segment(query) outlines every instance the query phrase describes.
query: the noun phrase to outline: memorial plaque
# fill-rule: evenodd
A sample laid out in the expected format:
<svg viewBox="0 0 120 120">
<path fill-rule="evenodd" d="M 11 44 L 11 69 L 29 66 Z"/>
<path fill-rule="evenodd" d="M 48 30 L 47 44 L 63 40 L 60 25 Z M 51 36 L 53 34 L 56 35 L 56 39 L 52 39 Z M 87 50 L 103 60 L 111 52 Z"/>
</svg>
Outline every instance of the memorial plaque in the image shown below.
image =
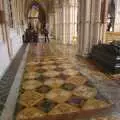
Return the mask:
<svg viewBox="0 0 120 120">
<path fill-rule="evenodd" d="M 6 23 L 5 22 L 5 20 L 4 11 L 0 11 L 0 24 Z"/>
</svg>

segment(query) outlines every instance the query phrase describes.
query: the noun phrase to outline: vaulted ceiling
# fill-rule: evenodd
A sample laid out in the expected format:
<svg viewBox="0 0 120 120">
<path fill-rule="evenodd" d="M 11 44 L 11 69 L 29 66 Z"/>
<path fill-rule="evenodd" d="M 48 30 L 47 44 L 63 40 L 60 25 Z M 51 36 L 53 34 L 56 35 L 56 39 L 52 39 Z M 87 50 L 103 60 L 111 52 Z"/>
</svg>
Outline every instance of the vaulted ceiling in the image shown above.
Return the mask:
<svg viewBox="0 0 120 120">
<path fill-rule="evenodd" d="M 32 8 L 34 6 L 38 7 L 39 13 L 39 17 L 41 21 L 44 20 L 46 20 L 48 15 L 48 11 L 51 11 L 48 9 L 53 8 L 49 6 L 53 5 L 53 1 L 55 0 L 11 0 L 12 11 L 13 13 L 14 19 L 18 21 L 19 22 L 26 20 L 28 17 L 29 12 Z"/>
</svg>

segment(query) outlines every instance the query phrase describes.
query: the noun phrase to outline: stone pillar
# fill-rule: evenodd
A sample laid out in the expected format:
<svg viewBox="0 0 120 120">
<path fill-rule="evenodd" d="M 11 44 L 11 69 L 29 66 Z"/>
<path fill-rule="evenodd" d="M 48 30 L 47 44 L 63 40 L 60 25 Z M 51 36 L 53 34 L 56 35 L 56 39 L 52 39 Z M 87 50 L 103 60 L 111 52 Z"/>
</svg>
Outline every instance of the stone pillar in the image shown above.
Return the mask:
<svg viewBox="0 0 120 120">
<path fill-rule="evenodd" d="M 120 32 L 120 18 L 119 20 L 120 16 L 120 13 L 119 15 L 120 11 L 120 6 L 119 8 L 120 4 L 120 0 L 116 0 L 115 3 L 116 1 L 116 7 L 115 14 L 116 12 L 115 16 L 115 20 L 114 29 L 115 27 L 114 32 Z"/>
<path fill-rule="evenodd" d="M 63 43 L 66 44 L 70 44 L 71 43 L 70 38 L 70 10 L 69 1 L 64 1 L 63 6 Z"/>
<path fill-rule="evenodd" d="M 90 29 L 90 41 L 89 46 L 90 44 L 89 51 L 90 51 L 94 43 L 94 34 L 95 36 L 94 32 L 95 18 L 95 8 L 96 8 L 95 4 L 96 0 L 91 0 L 91 16 Z"/>
<path fill-rule="evenodd" d="M 97 0 L 95 3 L 95 18 L 94 31 L 93 44 L 93 45 L 98 43 L 98 42 L 100 39 L 100 32 L 101 20 L 100 15 L 101 17 L 101 0 Z"/>
<path fill-rule="evenodd" d="M 57 18 L 58 14 L 57 16 L 57 11 L 58 7 L 56 1 L 55 4 L 55 39 L 57 40 L 58 37 L 57 32 L 57 27 L 58 23 Z"/>
<path fill-rule="evenodd" d="M 77 30 L 76 26 L 78 25 L 74 25 L 77 24 L 77 21 L 75 20 L 77 19 L 77 0 L 73 1 L 75 0 L 62 0 L 64 1 L 59 1 L 59 5 L 57 2 L 56 6 L 57 4 L 57 7 L 55 7 L 55 11 L 56 15 L 55 14 L 56 21 L 55 19 L 56 23 L 56 28 L 57 32 L 56 30 L 57 39 L 59 39 L 60 43 L 67 44 L 72 44 L 72 42 L 73 36 L 77 35 L 77 31 L 75 31 L 75 27 Z M 76 19 L 75 18 L 75 16 L 76 14 Z M 75 7 L 75 11 L 74 9 Z M 76 21 L 76 22 L 76 23 L 74 22 Z"/>
<path fill-rule="evenodd" d="M 80 0 L 78 0 L 78 6 L 77 19 L 77 53 L 79 56 L 80 50 L 80 32 L 81 34 L 80 28 L 80 24 L 81 26 L 80 21 L 80 17 L 81 13 L 80 8 Z"/>
<path fill-rule="evenodd" d="M 56 17 L 55 14 L 56 16 L 55 11 L 55 3 L 53 7 L 54 7 L 53 10 L 54 8 L 53 13 L 53 21 L 54 19 L 53 26 L 53 36 L 55 40 L 55 31 L 56 23 L 55 25 L 56 21 L 55 22 L 56 18 L 55 20 Z"/>
<path fill-rule="evenodd" d="M 52 35 L 53 33 L 54 21 L 54 13 L 49 13 L 49 34 Z"/>
<path fill-rule="evenodd" d="M 107 27 L 107 21 L 108 9 L 109 0 L 104 0 L 104 22 L 102 28 L 102 39 L 104 43 L 105 41 L 105 34 Z"/>
<path fill-rule="evenodd" d="M 79 4 L 78 19 L 78 45 L 79 43 L 78 50 L 78 55 L 86 57 L 87 56 L 88 56 L 91 51 L 91 49 L 93 46 L 93 45 L 98 43 L 98 40 L 100 40 L 100 27 L 101 23 L 100 19 L 101 7 L 101 0 L 88 0 L 90 1 L 86 0 L 80 0 L 78 4 Z"/>
<path fill-rule="evenodd" d="M 59 39 L 60 41 L 58 42 L 63 43 L 63 9 L 62 5 L 60 5 L 59 14 Z"/>
<path fill-rule="evenodd" d="M 89 52 L 89 43 L 90 29 L 90 16 L 91 4 L 91 0 L 87 1 L 89 0 L 84 0 L 85 7 L 85 11 L 84 24 L 84 41 L 83 48 L 83 52 L 82 56 L 87 56 Z"/>
<path fill-rule="evenodd" d="M 62 22 L 63 24 L 62 19 L 62 8 L 60 4 L 59 5 L 60 1 L 55 1 L 55 37 L 57 41 L 57 42 L 61 43 L 62 42 L 61 37 L 62 39 L 61 35 L 62 29 Z"/>
<path fill-rule="evenodd" d="M 66 13 L 65 15 L 65 8 L 66 10 L 65 5 L 63 5 L 63 43 L 65 44 L 66 41 L 65 36 L 66 38 L 65 33 L 65 26 L 66 28 L 65 24 L 66 22 L 65 17 Z"/>
<path fill-rule="evenodd" d="M 5 42 L 6 36 L 4 33 L 4 29 L 5 27 L 4 24 L 6 23 L 1 23 L 0 26 L 0 40 L 4 40 Z M 3 14 L 2 18 L 2 22 L 5 22 L 4 13 L 4 5 L 3 7 L 4 3 L 3 5 L 3 0 L 1 0 L 0 3 L 0 11 L 2 11 L 2 16 Z M 0 15 L 0 17 L 1 17 L 1 16 Z"/>
<path fill-rule="evenodd" d="M 59 44 L 61 42 L 60 39 L 60 23 L 61 21 L 60 16 L 60 12 L 61 8 L 59 7 L 58 7 L 57 12 L 57 37 Z"/>
<path fill-rule="evenodd" d="M 79 4 L 78 7 L 78 23 L 77 27 L 78 35 L 78 55 L 82 55 L 83 50 L 83 46 L 84 34 L 84 11 L 85 13 L 84 8 L 84 0 L 79 0 L 78 3 Z"/>
<path fill-rule="evenodd" d="M 70 10 L 70 44 L 76 44 L 75 38 L 76 40 L 77 37 L 77 15 L 78 9 L 78 5 L 77 1 L 79 0 L 70 0 L 70 6 L 69 4 Z"/>
<path fill-rule="evenodd" d="M 90 18 L 91 4 L 91 0 L 87 1 L 89 0 L 80 0 L 79 5 L 80 3 L 79 14 L 77 14 L 81 16 L 77 18 L 79 18 L 78 21 L 79 25 L 78 28 L 79 32 L 78 30 L 79 37 L 78 35 L 79 45 L 79 49 L 78 53 L 79 52 L 78 54 L 81 56 L 87 56 L 89 52 L 89 50 L 90 44 L 89 46 L 90 40 Z"/>
<path fill-rule="evenodd" d="M 8 27 L 9 23 L 8 19 L 9 21 L 9 16 L 8 5 L 8 1 L 6 0 L 2 0 L 1 3 L 2 3 L 0 8 L 3 12 L 4 10 L 4 17 L 5 21 L 1 26 L 2 33 L 3 39 L 5 43 L 7 45 L 8 53 L 11 60 L 12 54 L 11 42 L 10 39 L 8 38 L 9 36 L 9 25 Z"/>
<path fill-rule="evenodd" d="M 17 28 L 18 20 L 17 15 L 18 17 L 17 5 L 17 1 L 16 0 L 12 0 L 11 4 L 12 6 L 13 19 L 14 23 L 13 21 L 13 26 L 16 30 Z"/>
</svg>

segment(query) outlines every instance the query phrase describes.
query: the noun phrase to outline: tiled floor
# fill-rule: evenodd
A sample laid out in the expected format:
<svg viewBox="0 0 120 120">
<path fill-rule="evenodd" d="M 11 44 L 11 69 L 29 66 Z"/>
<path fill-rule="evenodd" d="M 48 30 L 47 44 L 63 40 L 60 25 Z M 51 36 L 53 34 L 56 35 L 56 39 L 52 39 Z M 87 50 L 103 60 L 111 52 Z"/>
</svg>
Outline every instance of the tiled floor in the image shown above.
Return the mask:
<svg viewBox="0 0 120 120">
<path fill-rule="evenodd" d="M 69 46 L 63 46 L 52 43 L 50 44 L 32 44 L 30 48 L 23 77 L 23 82 L 22 80 L 20 91 L 20 95 L 17 102 L 16 113 L 16 120 L 43 120 L 41 119 L 48 120 L 88 120 L 119 120 L 120 118 L 118 114 L 120 109 L 115 107 L 113 110 L 112 106 L 117 100 L 119 106 L 119 86 L 115 83 L 111 81 L 108 77 L 97 70 L 95 66 L 89 64 L 86 60 L 79 58 L 75 57 L 76 50 Z M 99 113 L 103 115 L 105 109 L 106 116 L 109 113 L 108 117 L 99 117 Z M 95 113 L 98 117 L 94 117 Z M 111 110 L 112 107 L 112 112 L 106 110 Z"/>
</svg>

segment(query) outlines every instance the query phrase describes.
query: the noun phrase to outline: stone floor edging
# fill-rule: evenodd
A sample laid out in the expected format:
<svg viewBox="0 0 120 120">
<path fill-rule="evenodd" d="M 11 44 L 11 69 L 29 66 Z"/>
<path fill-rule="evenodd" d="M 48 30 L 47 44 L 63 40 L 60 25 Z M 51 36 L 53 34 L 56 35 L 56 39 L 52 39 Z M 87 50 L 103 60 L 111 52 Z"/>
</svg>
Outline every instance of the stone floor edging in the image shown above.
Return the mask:
<svg viewBox="0 0 120 120">
<path fill-rule="evenodd" d="M 3 110 L 2 114 L 0 118 L 0 120 L 13 120 L 14 111 L 16 106 L 16 102 L 19 95 L 19 91 L 20 85 L 22 79 L 22 75 L 24 71 L 25 64 L 27 57 L 27 55 L 29 51 L 30 44 L 27 45 L 27 46 L 24 54 L 20 65 L 18 69 L 17 73 L 15 77 L 15 79 L 10 91 L 9 95 L 5 104 L 5 106 Z"/>
</svg>

